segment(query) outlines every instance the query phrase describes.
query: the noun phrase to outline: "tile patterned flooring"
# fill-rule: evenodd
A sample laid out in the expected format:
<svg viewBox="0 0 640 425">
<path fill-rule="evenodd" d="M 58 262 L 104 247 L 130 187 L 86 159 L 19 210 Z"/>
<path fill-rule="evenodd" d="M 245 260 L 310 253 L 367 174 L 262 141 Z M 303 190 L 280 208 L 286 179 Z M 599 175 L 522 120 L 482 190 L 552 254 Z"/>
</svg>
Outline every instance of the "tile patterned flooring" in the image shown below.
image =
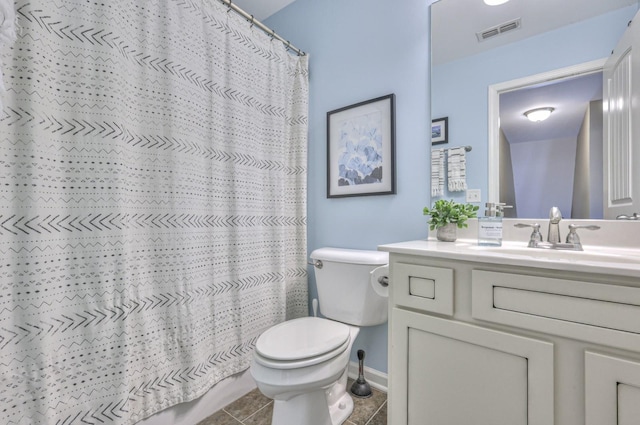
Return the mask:
<svg viewBox="0 0 640 425">
<path fill-rule="evenodd" d="M 197 424 L 197 425 L 271 425 L 273 401 L 261 394 L 257 388 L 245 395 Z M 365 399 L 354 398 L 354 411 L 343 425 L 387 425 L 387 398 L 385 393 L 372 388 L 374 395 Z M 353 380 L 349 379 L 347 388 L 351 387 Z"/>
</svg>

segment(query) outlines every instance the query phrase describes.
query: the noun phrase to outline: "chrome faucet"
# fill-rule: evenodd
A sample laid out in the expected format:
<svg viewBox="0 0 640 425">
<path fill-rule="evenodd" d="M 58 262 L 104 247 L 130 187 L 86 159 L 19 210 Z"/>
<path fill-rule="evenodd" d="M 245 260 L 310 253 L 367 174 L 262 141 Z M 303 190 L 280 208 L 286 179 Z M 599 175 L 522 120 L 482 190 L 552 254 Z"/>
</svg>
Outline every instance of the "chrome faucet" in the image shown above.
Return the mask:
<svg viewBox="0 0 640 425">
<path fill-rule="evenodd" d="M 549 215 L 549 225 L 548 229 L 547 242 L 555 244 L 561 243 L 561 239 L 559 227 L 559 224 L 562 219 L 562 215 L 559 209 L 555 206 L 551 208 Z"/>
<path fill-rule="evenodd" d="M 529 227 L 533 229 L 528 245 L 531 248 L 537 248 L 561 250 L 572 250 L 581 251 L 583 250 L 581 242 L 576 230 L 581 229 L 596 230 L 601 227 L 594 225 L 581 225 L 569 224 L 569 232 L 567 236 L 566 243 L 562 243 L 560 235 L 559 225 L 562 219 L 562 215 L 558 207 L 552 207 L 549 214 L 549 225 L 547 239 L 547 243 L 543 242 L 542 236 L 540 232 L 540 227 L 539 223 L 531 224 L 518 223 L 513 226 L 520 228 Z"/>
<path fill-rule="evenodd" d="M 569 232 L 567 236 L 566 243 L 573 245 L 573 249 L 577 251 L 581 251 L 583 250 L 581 242 L 576 230 L 579 229 L 596 230 L 600 229 L 600 226 L 594 225 L 581 225 L 569 224 Z"/>
<path fill-rule="evenodd" d="M 513 226 L 519 228 L 531 227 L 533 230 L 531 234 L 529 242 L 528 247 L 532 248 L 536 248 L 544 241 L 540 232 L 540 224 L 537 223 L 533 224 L 518 223 Z"/>
<path fill-rule="evenodd" d="M 630 215 L 622 214 L 617 216 L 616 219 L 619 220 L 640 220 L 640 213 L 636 212 L 634 212 L 634 213 Z"/>
</svg>

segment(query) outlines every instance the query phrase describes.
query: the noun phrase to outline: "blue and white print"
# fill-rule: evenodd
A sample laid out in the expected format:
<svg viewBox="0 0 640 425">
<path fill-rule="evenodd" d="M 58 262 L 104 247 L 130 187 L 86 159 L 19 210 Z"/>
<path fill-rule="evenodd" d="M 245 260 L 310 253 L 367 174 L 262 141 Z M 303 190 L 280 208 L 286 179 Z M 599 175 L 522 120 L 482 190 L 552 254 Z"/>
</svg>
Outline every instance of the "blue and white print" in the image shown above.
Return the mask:
<svg viewBox="0 0 640 425">
<path fill-rule="evenodd" d="M 339 153 L 338 162 L 338 185 L 343 186 L 364 184 L 381 183 L 383 163 L 382 150 L 382 116 L 380 110 L 371 113 L 351 118 L 341 122 L 338 149 Z"/>
</svg>

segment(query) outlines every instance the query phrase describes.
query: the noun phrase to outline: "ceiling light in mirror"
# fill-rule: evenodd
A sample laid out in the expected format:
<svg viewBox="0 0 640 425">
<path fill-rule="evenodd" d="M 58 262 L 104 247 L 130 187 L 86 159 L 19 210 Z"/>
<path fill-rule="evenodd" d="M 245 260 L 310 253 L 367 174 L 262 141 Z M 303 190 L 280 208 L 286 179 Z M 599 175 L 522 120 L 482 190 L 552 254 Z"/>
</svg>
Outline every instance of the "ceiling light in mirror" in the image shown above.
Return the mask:
<svg viewBox="0 0 640 425">
<path fill-rule="evenodd" d="M 535 122 L 540 122 L 546 120 L 551 114 L 555 109 L 551 107 L 545 107 L 543 108 L 538 108 L 534 109 L 524 112 L 524 114 L 530 121 Z"/>
<path fill-rule="evenodd" d="M 484 3 L 490 6 L 495 6 L 503 4 L 509 1 L 510 0 L 484 0 Z"/>
</svg>

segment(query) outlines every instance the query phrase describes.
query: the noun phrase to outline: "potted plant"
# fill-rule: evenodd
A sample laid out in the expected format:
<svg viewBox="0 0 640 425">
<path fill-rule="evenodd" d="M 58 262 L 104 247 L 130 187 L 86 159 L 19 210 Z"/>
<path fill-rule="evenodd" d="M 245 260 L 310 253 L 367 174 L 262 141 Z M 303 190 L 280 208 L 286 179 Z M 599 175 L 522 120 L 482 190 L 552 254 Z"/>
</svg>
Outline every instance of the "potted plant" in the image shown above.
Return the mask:
<svg viewBox="0 0 640 425">
<path fill-rule="evenodd" d="M 437 229 L 437 240 L 444 241 L 452 242 L 456 240 L 456 228 L 468 228 L 467 219 L 476 217 L 479 206 L 468 204 L 461 204 L 451 200 L 437 200 L 434 204 L 432 208 L 424 207 L 423 214 L 431 217 L 428 222 L 431 231 Z"/>
</svg>

